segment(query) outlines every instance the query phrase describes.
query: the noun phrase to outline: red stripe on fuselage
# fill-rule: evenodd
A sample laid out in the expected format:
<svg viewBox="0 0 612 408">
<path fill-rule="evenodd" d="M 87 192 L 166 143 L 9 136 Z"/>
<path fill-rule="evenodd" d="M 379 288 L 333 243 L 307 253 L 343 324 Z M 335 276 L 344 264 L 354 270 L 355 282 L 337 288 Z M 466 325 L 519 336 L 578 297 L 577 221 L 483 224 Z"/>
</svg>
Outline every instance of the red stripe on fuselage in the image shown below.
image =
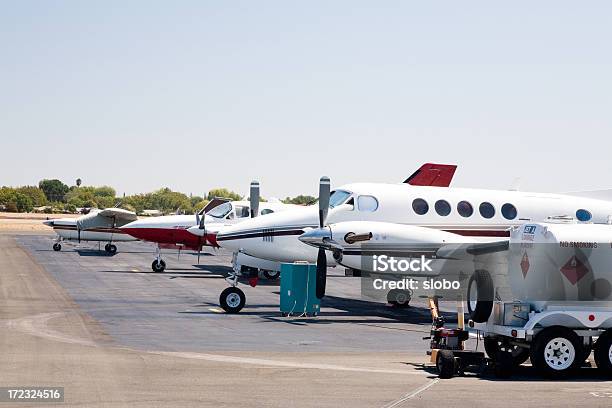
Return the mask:
<svg viewBox="0 0 612 408">
<path fill-rule="evenodd" d="M 218 247 L 216 240 L 216 236 L 213 234 L 207 234 L 206 239 L 192 234 L 183 228 L 123 228 L 123 231 L 141 240 L 157 243 L 163 246 L 172 245 L 180 246 L 186 248 L 197 250 L 202 246 L 213 246 Z"/>
</svg>

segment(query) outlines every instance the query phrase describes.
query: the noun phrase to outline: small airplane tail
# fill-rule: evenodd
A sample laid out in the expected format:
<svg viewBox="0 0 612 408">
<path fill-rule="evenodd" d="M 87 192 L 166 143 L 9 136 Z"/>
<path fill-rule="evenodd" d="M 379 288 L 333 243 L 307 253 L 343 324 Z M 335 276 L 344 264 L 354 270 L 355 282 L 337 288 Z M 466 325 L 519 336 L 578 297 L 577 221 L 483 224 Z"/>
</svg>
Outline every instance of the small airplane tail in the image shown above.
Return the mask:
<svg viewBox="0 0 612 408">
<path fill-rule="evenodd" d="M 456 165 L 439 164 L 431 163 L 425 163 L 415 172 L 403 182 L 415 186 L 426 186 L 449 187 L 457 167 Z"/>
</svg>

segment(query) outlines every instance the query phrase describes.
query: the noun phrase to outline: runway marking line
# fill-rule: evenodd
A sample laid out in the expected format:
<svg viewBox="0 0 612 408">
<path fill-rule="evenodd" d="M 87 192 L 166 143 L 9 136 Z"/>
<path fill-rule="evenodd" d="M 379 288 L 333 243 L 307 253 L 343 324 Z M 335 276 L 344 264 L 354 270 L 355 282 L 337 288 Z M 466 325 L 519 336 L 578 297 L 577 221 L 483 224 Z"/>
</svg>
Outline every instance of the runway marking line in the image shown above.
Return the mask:
<svg viewBox="0 0 612 408">
<path fill-rule="evenodd" d="M 384 406 L 384 408 L 393 408 L 397 407 L 408 400 L 413 398 L 421 393 L 425 391 L 434 385 L 439 382 L 439 378 L 435 378 L 430 381 L 429 382 L 413 391 L 410 392 L 399 399 L 390 403 L 390 404 Z"/>
</svg>

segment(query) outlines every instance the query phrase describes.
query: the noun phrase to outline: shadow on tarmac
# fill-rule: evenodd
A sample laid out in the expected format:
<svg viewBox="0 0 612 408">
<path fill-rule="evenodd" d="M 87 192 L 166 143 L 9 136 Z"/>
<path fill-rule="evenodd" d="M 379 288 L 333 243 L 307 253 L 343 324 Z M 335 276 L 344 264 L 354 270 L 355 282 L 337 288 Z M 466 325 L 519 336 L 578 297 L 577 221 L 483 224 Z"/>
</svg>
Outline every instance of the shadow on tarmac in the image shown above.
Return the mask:
<svg viewBox="0 0 612 408">
<path fill-rule="evenodd" d="M 475 378 L 482 381 L 502 382 L 506 382 L 510 383 L 515 382 L 535 381 L 543 383 L 560 383 L 558 382 L 573 383 L 600 381 L 607 383 L 610 381 L 610 377 L 605 375 L 593 365 L 593 367 L 588 361 L 586 365 L 575 371 L 570 377 L 561 380 L 557 379 L 550 379 L 540 376 L 534 367 L 527 363 L 515 368 L 513 375 L 509 378 L 499 378 L 495 376 L 492 366 L 488 365 L 482 374 L 470 373 L 466 373 L 460 377 Z M 418 370 L 431 374 L 431 378 L 438 378 L 438 373 L 437 369 L 433 364 L 429 365 L 404 362 L 403 364 L 409 365 Z M 444 381 L 451 381 L 459 375 Z"/>
</svg>

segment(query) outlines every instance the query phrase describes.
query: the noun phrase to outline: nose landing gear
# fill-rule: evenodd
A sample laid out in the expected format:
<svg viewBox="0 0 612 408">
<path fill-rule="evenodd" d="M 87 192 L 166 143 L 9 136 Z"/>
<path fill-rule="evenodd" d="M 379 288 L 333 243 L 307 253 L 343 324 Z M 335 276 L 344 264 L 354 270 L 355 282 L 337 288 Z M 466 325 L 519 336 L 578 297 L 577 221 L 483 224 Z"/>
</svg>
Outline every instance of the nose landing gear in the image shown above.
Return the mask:
<svg viewBox="0 0 612 408">
<path fill-rule="evenodd" d="M 235 314 L 240 312 L 246 303 L 246 295 L 241 289 L 237 287 L 238 283 L 238 279 L 242 274 L 234 270 L 226 279 L 226 280 L 231 286 L 222 291 L 219 298 L 219 302 L 222 309 L 229 314 Z M 257 278 L 257 271 L 248 273 L 251 286 L 255 286 Z"/>
<path fill-rule="evenodd" d="M 151 266 L 154 273 L 155 272 L 160 273 L 164 271 L 166 267 L 166 263 L 165 262 L 161 257 L 161 250 L 159 246 L 159 244 L 156 249 L 156 258 L 153 262 Z"/>
</svg>

